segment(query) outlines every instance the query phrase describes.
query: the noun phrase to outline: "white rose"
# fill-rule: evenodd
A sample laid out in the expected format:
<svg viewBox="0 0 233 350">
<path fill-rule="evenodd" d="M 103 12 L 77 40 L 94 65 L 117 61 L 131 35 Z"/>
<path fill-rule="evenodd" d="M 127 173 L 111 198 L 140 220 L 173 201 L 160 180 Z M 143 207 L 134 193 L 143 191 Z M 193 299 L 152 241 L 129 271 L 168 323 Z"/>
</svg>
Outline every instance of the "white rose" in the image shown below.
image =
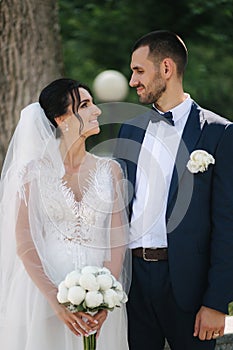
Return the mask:
<svg viewBox="0 0 233 350">
<path fill-rule="evenodd" d="M 81 275 L 81 276 L 79 280 L 80 286 L 81 286 L 85 289 L 89 291 L 97 291 L 99 289 L 99 285 L 96 278 L 93 274 L 89 273 L 88 273 Z"/>
<path fill-rule="evenodd" d="M 113 280 L 113 288 L 116 288 L 118 282 L 116 278 L 112 275 L 111 276 Z"/>
<path fill-rule="evenodd" d="M 192 162 L 193 161 L 189 161 L 187 164 L 187 166 L 188 170 L 192 173 L 198 173 L 200 168 L 200 164 Z"/>
<path fill-rule="evenodd" d="M 122 290 L 122 291 L 117 290 L 116 292 L 118 297 L 119 302 L 118 306 L 120 306 L 120 303 L 126 303 L 128 300 L 127 294 Z"/>
<path fill-rule="evenodd" d="M 202 172 L 206 171 L 208 168 L 209 164 L 215 164 L 215 160 L 213 156 L 207 152 L 203 150 L 196 150 L 192 152 L 190 156 L 190 160 L 188 161 L 187 166 L 188 170 L 193 173 Z"/>
<path fill-rule="evenodd" d="M 59 302 L 60 303 L 67 303 L 69 301 L 68 298 L 68 290 L 65 285 L 63 281 L 62 284 L 61 282 L 58 288 L 57 299 Z"/>
<path fill-rule="evenodd" d="M 98 273 L 99 269 L 97 266 L 86 266 L 82 268 L 81 273 L 82 274 L 94 274 Z"/>
<path fill-rule="evenodd" d="M 94 308 L 100 306 L 103 302 L 103 296 L 100 292 L 96 291 L 90 291 L 86 293 L 85 301 L 88 308 Z"/>
<path fill-rule="evenodd" d="M 120 282 L 119 281 L 115 281 L 114 284 L 114 288 L 119 291 L 123 291 L 123 288 Z"/>
<path fill-rule="evenodd" d="M 75 270 L 76 271 L 73 271 L 68 274 L 67 275 L 64 282 L 65 282 L 66 287 L 69 288 L 73 287 L 74 286 L 79 285 L 79 280 L 81 275 L 80 272 Z"/>
<path fill-rule="evenodd" d="M 101 274 L 107 274 L 111 275 L 111 272 L 108 268 L 104 267 L 102 268 L 100 268 L 98 273 Z"/>
<path fill-rule="evenodd" d="M 123 303 L 124 295 L 123 291 L 114 291 L 116 292 L 115 301 L 115 306 L 121 306 L 121 303 Z"/>
<path fill-rule="evenodd" d="M 86 294 L 85 290 L 80 286 L 74 286 L 70 288 L 68 292 L 68 297 L 67 297 L 70 302 L 74 305 L 79 305 L 84 301 Z"/>
<path fill-rule="evenodd" d="M 67 287 L 65 283 L 65 281 L 62 281 L 58 286 L 58 291 L 62 290 L 63 288 L 67 289 Z"/>
<path fill-rule="evenodd" d="M 97 282 L 99 285 L 99 289 L 105 291 L 111 288 L 113 283 L 113 281 L 111 277 L 111 275 L 107 274 L 101 274 L 103 275 L 98 275 L 96 278 Z"/>
<path fill-rule="evenodd" d="M 117 294 L 113 289 L 110 289 L 104 292 L 104 303 L 106 303 L 110 309 L 111 308 L 112 308 L 119 304 L 119 298 Z"/>
</svg>

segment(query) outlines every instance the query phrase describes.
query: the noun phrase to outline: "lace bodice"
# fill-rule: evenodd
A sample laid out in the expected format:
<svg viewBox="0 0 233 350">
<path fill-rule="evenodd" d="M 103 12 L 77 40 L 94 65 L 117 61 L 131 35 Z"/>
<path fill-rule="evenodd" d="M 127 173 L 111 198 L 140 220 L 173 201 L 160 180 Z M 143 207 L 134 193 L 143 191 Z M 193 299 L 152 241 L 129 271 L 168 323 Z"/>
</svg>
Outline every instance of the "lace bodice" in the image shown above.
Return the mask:
<svg viewBox="0 0 233 350">
<path fill-rule="evenodd" d="M 48 250 L 51 255 L 51 250 L 60 251 L 61 255 L 71 256 L 73 264 L 78 265 L 85 265 L 87 258 L 84 256 L 91 253 L 89 248 L 105 248 L 109 246 L 109 233 L 111 225 L 111 217 L 114 193 L 113 192 L 113 180 L 111 168 L 111 160 L 99 158 L 96 163 L 96 167 L 89 172 L 89 176 L 86 187 L 82 191 L 83 195 L 81 200 L 77 201 L 74 194 L 71 189 L 67 187 L 67 183 L 57 176 L 57 173 L 53 173 L 47 165 L 41 167 L 40 184 L 40 189 L 42 204 L 44 211 L 45 220 L 43 220 L 43 233 Z"/>
</svg>

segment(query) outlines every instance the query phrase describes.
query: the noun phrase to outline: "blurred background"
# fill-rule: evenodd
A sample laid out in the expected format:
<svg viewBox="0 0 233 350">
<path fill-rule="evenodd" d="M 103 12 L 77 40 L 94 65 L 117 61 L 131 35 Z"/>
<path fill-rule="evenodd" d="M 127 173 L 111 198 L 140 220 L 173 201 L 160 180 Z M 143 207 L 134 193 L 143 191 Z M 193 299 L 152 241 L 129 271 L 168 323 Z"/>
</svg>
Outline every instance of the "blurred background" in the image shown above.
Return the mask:
<svg viewBox="0 0 233 350">
<path fill-rule="evenodd" d="M 231 116 L 232 112 L 233 32 L 233 0 L 179 0 L 175 2 L 171 0 L 162 1 L 158 0 L 113 0 L 91 1 L 59 0 L 60 9 L 59 13 L 62 38 L 63 53 L 65 68 L 65 74 L 72 77 L 77 77 L 91 85 L 96 75 L 105 69 L 115 69 L 121 71 L 128 79 L 130 75 L 130 52 L 134 41 L 147 32 L 160 29 L 167 29 L 176 32 L 185 42 L 189 52 L 189 62 L 185 77 L 185 88 L 199 104 L 226 116 Z M 138 103 L 138 97 L 132 88 L 127 100 Z"/>
<path fill-rule="evenodd" d="M 184 80 L 185 90 L 202 106 L 228 118 L 233 119 L 232 111 L 233 33 L 232 29 L 233 17 L 233 0 L 181 0 L 173 1 L 145 0 L 141 1 L 135 0 L 33 0 L 0 0 L 0 7 L 0 121 L 0 163 L 3 158 L 9 141 L 19 117 L 19 112 L 25 105 L 38 99 L 39 93 L 44 86 L 54 79 L 64 76 L 80 80 L 92 88 L 94 80 L 98 74 L 106 70 L 116 70 L 122 73 L 128 81 L 131 73 L 129 68 L 131 48 L 135 40 L 147 32 L 160 29 L 167 29 L 176 32 L 185 42 L 189 52 L 189 61 Z M 138 103 L 138 99 L 134 89 L 129 89 L 129 93 L 122 99 L 127 102 Z"/>
</svg>

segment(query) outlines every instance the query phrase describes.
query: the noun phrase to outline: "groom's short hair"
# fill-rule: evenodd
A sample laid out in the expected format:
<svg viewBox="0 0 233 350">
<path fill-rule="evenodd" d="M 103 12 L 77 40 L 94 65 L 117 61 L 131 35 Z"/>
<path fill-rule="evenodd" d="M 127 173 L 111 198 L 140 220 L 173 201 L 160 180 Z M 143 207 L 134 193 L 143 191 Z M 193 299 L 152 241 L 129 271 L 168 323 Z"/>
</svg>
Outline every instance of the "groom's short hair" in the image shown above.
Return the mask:
<svg viewBox="0 0 233 350">
<path fill-rule="evenodd" d="M 132 53 L 140 47 L 147 46 L 149 47 L 149 54 L 150 58 L 152 58 L 154 63 L 160 63 L 164 58 L 169 57 L 176 63 L 177 69 L 177 75 L 183 75 L 188 61 L 188 52 L 186 47 L 184 43 L 180 37 L 176 34 L 172 32 L 164 30 L 160 30 L 158 31 L 154 31 L 147 34 L 138 39 L 135 43 L 132 49 Z"/>
</svg>

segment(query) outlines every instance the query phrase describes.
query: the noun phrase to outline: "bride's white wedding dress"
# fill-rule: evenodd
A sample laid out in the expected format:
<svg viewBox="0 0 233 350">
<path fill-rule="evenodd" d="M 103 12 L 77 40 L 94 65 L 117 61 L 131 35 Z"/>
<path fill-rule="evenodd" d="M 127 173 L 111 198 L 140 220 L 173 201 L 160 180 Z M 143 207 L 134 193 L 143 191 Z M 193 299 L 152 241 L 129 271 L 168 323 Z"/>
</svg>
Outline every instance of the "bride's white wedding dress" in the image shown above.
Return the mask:
<svg viewBox="0 0 233 350">
<path fill-rule="evenodd" d="M 66 274 L 78 267 L 89 265 L 103 266 L 105 261 L 111 260 L 111 238 L 109 233 L 111 229 L 111 217 L 109 207 L 113 197 L 113 169 L 118 167 L 114 161 L 102 158 L 97 158 L 96 166 L 90 173 L 80 201 L 76 201 L 74 193 L 48 164 L 37 162 L 35 166 L 31 165 L 30 173 L 40 174 L 30 182 L 31 191 L 38 194 L 37 201 L 28 215 L 34 243 L 37 248 L 45 273 L 56 286 L 63 280 Z M 0 340 L 1 348 L 5 350 L 83 350 L 82 337 L 75 336 L 69 329 L 54 313 L 47 300 L 29 276 L 20 258 L 17 257 L 11 272 L 12 279 L 5 303 L 5 318 L 0 320 Z M 125 305 L 110 312 L 102 328 L 100 336 L 97 341 L 97 350 L 127 350 L 127 325 Z M 41 216 L 35 220 L 34 214 Z M 27 254 L 26 247 L 23 254 Z M 11 220 L 11 212 L 8 219 Z"/>
</svg>

